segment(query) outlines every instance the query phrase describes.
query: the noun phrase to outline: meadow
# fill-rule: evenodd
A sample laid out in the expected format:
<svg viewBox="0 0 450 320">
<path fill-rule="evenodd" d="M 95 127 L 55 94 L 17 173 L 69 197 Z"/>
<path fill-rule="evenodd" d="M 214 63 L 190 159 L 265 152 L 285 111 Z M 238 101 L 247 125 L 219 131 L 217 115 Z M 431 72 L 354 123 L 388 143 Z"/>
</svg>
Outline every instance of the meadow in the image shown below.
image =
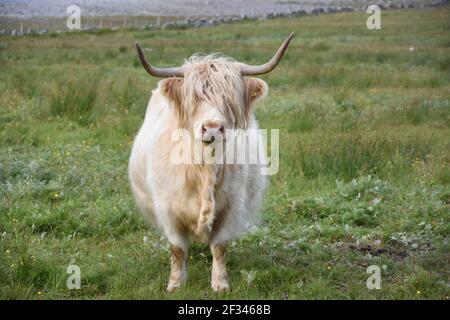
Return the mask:
<svg viewBox="0 0 450 320">
<path fill-rule="evenodd" d="M 382 11 L 382 30 L 367 30 L 366 25 L 367 14 L 360 12 L 246 22 L 200 29 L 99 31 L 15 37 L 0 36 L 0 299 L 7 299 L 300 299 L 449 299 L 450 293 L 450 6 L 436 8 Z M 194 52 L 220 52 L 247 63 L 261 63 L 267 59 L 292 30 L 296 35 L 285 57 L 274 72 L 263 76 L 270 88 L 269 97 L 255 109 L 261 128 L 280 129 L 280 170 L 271 179 L 259 226 L 251 233 L 231 243 L 228 260 L 232 291 L 217 296 L 210 288 L 211 253 L 205 245 L 195 244 L 190 253 L 187 287 L 171 294 L 165 292 L 169 271 L 169 252 L 167 243 L 143 221 L 134 203 L 127 180 L 127 164 L 133 138 L 142 122 L 150 94 L 157 81 L 147 75 L 138 62 L 134 49 L 134 41 L 139 40 L 150 60 L 158 66 L 179 65 Z M 369 290 L 366 285 L 367 266 L 378 265 L 381 271 L 381 290 Z M 81 268 L 81 289 L 69 290 L 66 285 L 68 266 L 73 264 Z"/>
</svg>

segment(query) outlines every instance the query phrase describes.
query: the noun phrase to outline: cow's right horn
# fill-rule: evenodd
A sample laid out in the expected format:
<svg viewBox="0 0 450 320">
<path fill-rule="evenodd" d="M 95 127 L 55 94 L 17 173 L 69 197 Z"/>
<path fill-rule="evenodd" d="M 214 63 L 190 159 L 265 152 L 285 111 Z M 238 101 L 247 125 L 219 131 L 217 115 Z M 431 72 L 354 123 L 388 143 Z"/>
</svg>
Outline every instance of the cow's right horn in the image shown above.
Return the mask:
<svg viewBox="0 0 450 320">
<path fill-rule="evenodd" d="M 273 70 L 277 65 L 283 56 L 286 50 L 294 35 L 293 31 L 285 40 L 279 48 L 275 54 L 267 63 L 260 65 L 255 65 L 257 66 L 242 64 L 241 67 L 241 76 L 254 75 L 258 75 L 267 73 Z"/>
<path fill-rule="evenodd" d="M 151 75 L 157 77 L 163 78 L 174 77 L 183 77 L 184 75 L 184 69 L 180 67 L 164 68 L 160 68 L 154 67 L 149 63 L 145 57 L 141 48 L 138 42 L 136 42 L 136 50 L 137 50 L 140 61 L 145 70 Z"/>
</svg>

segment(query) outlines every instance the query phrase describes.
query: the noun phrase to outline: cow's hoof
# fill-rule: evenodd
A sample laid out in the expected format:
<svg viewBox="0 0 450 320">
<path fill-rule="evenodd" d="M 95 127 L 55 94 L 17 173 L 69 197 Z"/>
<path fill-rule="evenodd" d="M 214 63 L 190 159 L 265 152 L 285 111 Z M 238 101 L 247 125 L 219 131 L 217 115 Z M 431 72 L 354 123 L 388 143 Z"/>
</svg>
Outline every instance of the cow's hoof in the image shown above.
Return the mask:
<svg viewBox="0 0 450 320">
<path fill-rule="evenodd" d="M 173 292 L 185 286 L 186 282 L 186 278 L 184 277 L 180 278 L 182 279 L 173 280 L 169 280 L 169 282 L 167 288 L 166 287 L 167 292 Z"/>
<path fill-rule="evenodd" d="M 181 288 L 181 284 L 175 284 L 169 283 L 166 289 L 167 292 L 171 293 L 175 291 L 180 288 Z"/>
<path fill-rule="evenodd" d="M 218 293 L 222 292 L 226 292 L 230 290 L 230 287 L 228 281 L 225 279 L 222 279 L 218 280 L 212 281 L 211 285 L 214 292 Z"/>
</svg>

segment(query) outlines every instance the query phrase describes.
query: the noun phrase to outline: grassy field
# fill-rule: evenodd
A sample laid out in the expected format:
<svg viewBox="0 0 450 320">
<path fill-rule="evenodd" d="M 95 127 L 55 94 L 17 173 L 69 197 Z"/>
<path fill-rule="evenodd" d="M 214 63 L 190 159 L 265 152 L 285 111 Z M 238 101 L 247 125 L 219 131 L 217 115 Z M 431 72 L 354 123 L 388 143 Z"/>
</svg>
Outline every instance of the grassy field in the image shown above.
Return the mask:
<svg viewBox="0 0 450 320">
<path fill-rule="evenodd" d="M 353 13 L 241 23 L 200 29 L 152 31 L 130 30 L 0 38 L 0 298 L 5 299 L 170 299 L 253 298 L 276 299 L 449 299 L 450 293 L 450 10 L 449 6 L 431 9 L 382 11 L 382 30 L 372 31 L 366 29 L 366 13 Z M 232 244 L 228 262 L 232 291 L 216 296 L 209 287 L 211 256 L 208 247 L 196 244 L 191 251 L 188 286 L 172 295 L 164 292 L 169 273 L 169 252 L 166 242 L 148 228 L 135 207 L 127 181 L 127 163 L 133 138 L 142 122 L 150 93 L 157 83 L 140 66 L 133 48 L 134 40 L 140 40 L 152 62 L 160 66 L 180 64 L 194 52 L 221 52 L 248 63 L 264 62 L 290 31 L 297 32 L 293 43 L 277 70 L 264 77 L 272 90 L 256 112 L 262 128 L 280 128 L 280 172 L 272 177 L 259 229 Z M 66 269 L 71 263 L 81 267 L 81 290 L 68 290 Z M 367 269 L 371 264 L 381 267 L 381 290 L 370 290 L 366 287 Z"/>
</svg>

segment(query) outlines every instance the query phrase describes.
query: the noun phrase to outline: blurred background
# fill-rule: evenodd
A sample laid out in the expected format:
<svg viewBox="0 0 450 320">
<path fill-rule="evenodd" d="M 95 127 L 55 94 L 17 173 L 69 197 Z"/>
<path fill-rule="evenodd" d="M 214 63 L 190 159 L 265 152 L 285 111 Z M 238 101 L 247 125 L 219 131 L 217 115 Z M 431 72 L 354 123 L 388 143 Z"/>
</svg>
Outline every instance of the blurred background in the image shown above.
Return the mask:
<svg viewBox="0 0 450 320">
<path fill-rule="evenodd" d="M 440 5 L 448 1 L 442 0 L 381 0 L 377 1 L 357 0 L 257 0 L 231 0 L 227 1 L 219 0 L 171 0 L 167 1 L 153 0 L 81 0 L 77 1 L 69 0 L 0 0 L 0 34 L 11 34 L 16 35 L 37 33 L 60 32 L 66 30 L 67 8 L 71 5 L 78 5 L 82 10 L 82 29 L 85 30 L 126 27 L 142 28 L 193 27 L 209 26 L 221 23 L 227 23 L 247 19 L 258 19 L 338 12 L 363 11 L 368 5 L 377 4 L 381 9 L 418 8 Z"/>
</svg>

